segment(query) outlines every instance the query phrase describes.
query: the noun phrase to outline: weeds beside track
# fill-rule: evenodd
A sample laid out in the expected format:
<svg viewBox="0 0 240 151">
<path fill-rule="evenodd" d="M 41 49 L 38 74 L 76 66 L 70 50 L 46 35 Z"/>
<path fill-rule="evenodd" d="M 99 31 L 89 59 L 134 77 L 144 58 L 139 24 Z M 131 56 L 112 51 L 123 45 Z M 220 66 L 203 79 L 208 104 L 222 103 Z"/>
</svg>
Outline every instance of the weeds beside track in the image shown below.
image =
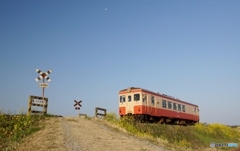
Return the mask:
<svg viewBox="0 0 240 151">
<path fill-rule="evenodd" d="M 131 134 L 150 139 L 160 144 L 164 144 L 167 146 L 171 146 L 179 150 L 202 150 L 208 148 L 211 142 L 220 143 L 228 143 L 232 142 L 239 143 L 240 141 L 240 128 L 232 128 L 224 125 L 218 124 L 210 124 L 206 125 L 201 123 L 196 124 L 193 126 L 183 126 L 175 125 L 161 124 L 153 123 L 155 124 L 147 123 L 139 123 L 135 121 L 133 117 L 124 117 L 120 119 L 115 113 L 110 113 L 104 118 L 108 121 L 117 125 L 131 133 Z M 225 150 L 233 149 L 234 148 L 221 148 Z"/>
<path fill-rule="evenodd" d="M 26 114 L 18 114 L 12 115 L 8 113 L 8 114 L 3 113 L 5 112 L 0 112 L 0 149 L 3 150 L 12 150 L 16 149 L 16 148 L 23 138 L 41 129 L 39 122 L 44 119 L 44 116 L 38 115 L 31 115 L 27 116 Z"/>
</svg>

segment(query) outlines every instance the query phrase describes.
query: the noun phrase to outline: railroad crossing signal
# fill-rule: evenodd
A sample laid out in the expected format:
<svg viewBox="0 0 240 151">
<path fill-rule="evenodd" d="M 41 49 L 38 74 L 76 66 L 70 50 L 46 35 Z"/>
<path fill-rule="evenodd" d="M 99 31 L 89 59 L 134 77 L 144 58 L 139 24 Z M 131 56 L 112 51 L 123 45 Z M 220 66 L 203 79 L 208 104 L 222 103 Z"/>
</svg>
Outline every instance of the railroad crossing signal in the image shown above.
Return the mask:
<svg viewBox="0 0 240 151">
<path fill-rule="evenodd" d="M 75 110 L 80 110 L 80 106 L 81 108 L 82 106 L 81 104 L 82 100 L 78 101 L 74 100 L 75 104 L 74 103 Z M 79 107 L 78 108 L 78 106 L 79 106 Z"/>
<path fill-rule="evenodd" d="M 36 72 L 40 74 L 35 80 L 38 81 L 42 79 L 43 81 L 43 83 L 41 83 L 40 82 L 39 87 L 42 87 L 42 100 L 44 100 L 44 89 L 48 87 L 48 83 L 45 83 L 45 78 L 49 83 L 51 80 L 48 76 L 51 72 L 52 74 L 52 70 L 48 70 L 47 72 L 42 72 L 41 70 L 37 69 L 36 68 Z M 44 115 L 44 112 L 43 113 Z"/>
<path fill-rule="evenodd" d="M 38 81 L 42 79 L 46 79 L 49 83 L 51 80 L 48 76 L 48 74 L 52 73 L 52 70 L 48 70 L 47 72 L 42 72 L 41 70 L 37 69 L 36 68 L 36 72 L 40 74 L 40 76 L 39 76 L 34 80 Z"/>
</svg>

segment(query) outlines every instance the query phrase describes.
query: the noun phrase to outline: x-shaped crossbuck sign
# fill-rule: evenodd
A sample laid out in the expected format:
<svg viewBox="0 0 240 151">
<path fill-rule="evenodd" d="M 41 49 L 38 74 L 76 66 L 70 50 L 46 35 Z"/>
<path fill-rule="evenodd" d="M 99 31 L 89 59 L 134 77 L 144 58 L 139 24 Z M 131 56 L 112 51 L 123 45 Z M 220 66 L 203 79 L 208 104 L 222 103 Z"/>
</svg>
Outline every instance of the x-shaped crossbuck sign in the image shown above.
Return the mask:
<svg viewBox="0 0 240 151">
<path fill-rule="evenodd" d="M 74 106 L 76 110 L 80 110 L 81 109 L 79 108 L 83 106 L 81 104 L 82 100 L 78 101 L 74 100 L 75 103 Z M 75 107 L 78 106 L 79 106 L 79 107 Z"/>
</svg>

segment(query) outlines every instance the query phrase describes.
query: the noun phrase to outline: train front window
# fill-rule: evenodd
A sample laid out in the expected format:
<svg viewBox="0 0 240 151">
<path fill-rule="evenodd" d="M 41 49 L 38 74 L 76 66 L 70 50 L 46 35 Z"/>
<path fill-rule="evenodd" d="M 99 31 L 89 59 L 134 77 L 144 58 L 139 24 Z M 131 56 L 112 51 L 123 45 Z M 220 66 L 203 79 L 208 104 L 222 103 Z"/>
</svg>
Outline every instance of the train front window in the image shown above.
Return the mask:
<svg viewBox="0 0 240 151">
<path fill-rule="evenodd" d="M 125 101 L 125 96 L 120 96 L 120 103 L 126 102 Z"/>
<path fill-rule="evenodd" d="M 168 109 L 172 109 L 172 102 L 168 101 Z"/>
<path fill-rule="evenodd" d="M 178 104 L 178 111 L 181 111 L 181 104 Z"/>
<path fill-rule="evenodd" d="M 129 95 L 128 98 L 128 102 L 131 102 L 131 95 Z"/>
<path fill-rule="evenodd" d="M 134 101 L 139 101 L 140 99 L 140 94 L 134 94 Z"/>
<path fill-rule="evenodd" d="M 173 103 L 173 109 L 176 110 L 177 110 L 177 104 L 175 103 Z"/>
<path fill-rule="evenodd" d="M 166 101 L 164 100 L 162 100 L 162 107 L 165 108 L 166 108 Z"/>
</svg>

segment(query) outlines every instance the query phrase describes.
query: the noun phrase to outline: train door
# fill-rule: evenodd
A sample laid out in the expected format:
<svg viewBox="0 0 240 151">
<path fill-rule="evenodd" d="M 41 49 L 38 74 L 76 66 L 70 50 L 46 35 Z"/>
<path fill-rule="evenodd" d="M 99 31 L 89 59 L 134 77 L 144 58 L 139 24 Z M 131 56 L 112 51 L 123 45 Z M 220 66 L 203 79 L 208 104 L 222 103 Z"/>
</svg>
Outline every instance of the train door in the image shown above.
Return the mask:
<svg viewBox="0 0 240 151">
<path fill-rule="evenodd" d="M 133 112 L 132 98 L 132 95 L 130 94 L 128 95 L 127 96 L 126 106 L 127 114 L 132 114 Z"/>
<path fill-rule="evenodd" d="M 149 100 L 148 98 L 148 106 L 149 112 L 151 115 L 152 111 L 152 95 Z"/>
<path fill-rule="evenodd" d="M 148 113 L 148 106 L 147 108 L 148 105 L 147 100 L 148 102 L 147 95 L 146 94 L 142 94 L 142 102 L 144 109 L 145 114 L 147 111 Z"/>
<path fill-rule="evenodd" d="M 153 96 L 151 96 L 150 108 L 150 112 L 151 114 L 155 114 L 155 107 L 156 109 L 155 105 L 156 105 L 155 101 L 155 97 Z"/>
<path fill-rule="evenodd" d="M 152 100 L 148 99 L 147 100 L 146 103 L 147 101 L 147 113 L 150 113 L 151 111 L 151 105 L 150 101 Z M 148 98 L 148 96 L 146 97 Z"/>
<path fill-rule="evenodd" d="M 199 111 L 198 113 L 199 109 L 196 107 L 194 107 L 195 119 L 197 121 L 199 121 Z"/>
<path fill-rule="evenodd" d="M 157 106 L 158 100 L 157 102 L 157 97 L 154 97 L 153 104 L 153 115 L 156 115 L 157 113 Z"/>
</svg>

